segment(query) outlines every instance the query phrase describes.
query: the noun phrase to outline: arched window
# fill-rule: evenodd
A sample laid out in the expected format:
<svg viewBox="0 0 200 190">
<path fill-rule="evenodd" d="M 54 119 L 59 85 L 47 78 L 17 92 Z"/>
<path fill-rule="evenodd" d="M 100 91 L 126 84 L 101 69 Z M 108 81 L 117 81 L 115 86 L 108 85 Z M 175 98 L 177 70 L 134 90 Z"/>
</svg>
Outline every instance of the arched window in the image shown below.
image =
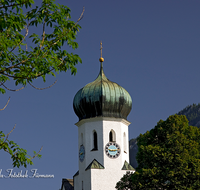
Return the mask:
<svg viewBox="0 0 200 190">
<path fill-rule="evenodd" d="M 109 134 L 109 141 L 111 142 L 115 142 L 116 140 L 116 135 L 114 130 L 112 129 Z"/>
<path fill-rule="evenodd" d="M 112 131 L 110 131 L 109 136 L 109 141 L 113 142 L 111 141 L 113 141 L 113 135 Z"/>
<path fill-rule="evenodd" d="M 127 144 L 126 135 L 125 131 L 123 135 L 123 139 L 124 143 L 123 141 L 124 147 L 124 152 L 127 153 Z"/>
<path fill-rule="evenodd" d="M 91 150 L 98 150 L 98 145 L 97 132 L 95 130 L 93 133 L 93 149 Z"/>
</svg>

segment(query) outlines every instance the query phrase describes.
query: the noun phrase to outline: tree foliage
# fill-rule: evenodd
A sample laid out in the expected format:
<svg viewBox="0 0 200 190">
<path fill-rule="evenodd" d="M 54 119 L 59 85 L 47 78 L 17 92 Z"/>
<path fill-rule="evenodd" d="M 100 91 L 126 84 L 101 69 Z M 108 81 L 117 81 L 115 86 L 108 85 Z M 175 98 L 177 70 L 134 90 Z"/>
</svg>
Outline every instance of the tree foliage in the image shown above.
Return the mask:
<svg viewBox="0 0 200 190">
<path fill-rule="evenodd" d="M 65 42 L 66 44 L 74 49 L 78 48 L 78 44 L 75 40 L 80 27 L 78 21 L 83 17 L 83 12 L 76 23 L 70 20 L 70 10 L 67 6 L 56 4 L 55 5 L 54 0 L 43 0 L 40 7 L 31 8 L 34 1 L 32 0 L 1 0 L 0 3 L 0 74 L 0 92 L 4 93 L 7 88 L 5 84 L 8 80 L 12 79 L 15 81 L 15 85 L 22 84 L 24 87 L 28 83 L 32 83 L 35 78 L 42 77 L 44 82 L 47 74 L 55 76 L 55 72 L 71 70 L 71 74 L 76 74 L 77 71 L 75 65 L 82 60 L 80 58 L 77 54 L 70 53 L 62 49 Z M 38 33 L 33 30 L 36 26 Z M 30 45 L 30 40 L 32 41 Z"/>
<path fill-rule="evenodd" d="M 159 189 L 163 190 L 168 189 L 200 189 L 200 129 L 196 127 L 190 126 L 188 125 L 188 121 L 186 117 L 182 115 L 172 115 L 165 121 L 160 120 L 157 124 L 153 129 L 138 137 L 138 144 L 139 150 L 137 156 L 138 166 L 134 174 L 128 173 L 117 183 L 116 187 L 118 190 L 127 189 L 149 189 L 153 190 Z"/>
<path fill-rule="evenodd" d="M 63 49 L 64 42 L 73 49 L 77 49 L 79 44 L 75 41 L 76 39 L 77 33 L 81 27 L 78 23 L 82 18 L 83 16 L 84 9 L 77 22 L 71 21 L 70 10 L 67 6 L 56 4 L 53 2 L 56 0 L 41 0 L 41 7 L 35 6 L 33 9 L 34 0 L 0 0 L 0 93 L 4 94 L 6 90 L 10 90 L 5 83 L 11 79 L 14 80 L 16 86 L 21 84 L 22 88 L 13 91 L 17 91 L 24 88 L 28 84 L 32 85 L 33 80 L 42 77 L 45 83 L 47 73 L 56 77 L 55 73 L 71 70 L 71 74 L 75 75 L 77 71 L 75 65 L 82 61 L 77 54 L 71 53 Z M 7 138 L 12 131 L 6 135 L 0 130 L 0 150 L 10 153 L 13 164 L 13 167 L 27 166 L 27 164 L 33 164 L 32 159 L 35 157 L 42 157 L 39 153 L 34 152 L 35 155 L 32 157 L 28 156 L 26 150 L 21 148 L 14 142 Z M 8 103 L 7 103 L 5 107 L 0 110 L 4 110 Z"/>
<path fill-rule="evenodd" d="M 21 166 L 27 167 L 28 164 L 32 165 L 33 164 L 32 159 L 35 157 L 41 158 L 41 155 L 39 153 L 40 152 L 42 148 L 41 148 L 39 152 L 37 153 L 34 151 L 34 156 L 32 157 L 28 155 L 27 156 L 27 151 L 24 149 L 19 147 L 14 141 L 8 140 L 8 137 L 13 130 L 14 130 L 15 126 L 14 127 L 6 136 L 3 132 L 4 131 L 0 131 L 0 150 L 3 150 L 7 152 L 11 155 L 12 163 L 13 163 L 13 167 L 17 167 L 19 168 Z"/>
</svg>

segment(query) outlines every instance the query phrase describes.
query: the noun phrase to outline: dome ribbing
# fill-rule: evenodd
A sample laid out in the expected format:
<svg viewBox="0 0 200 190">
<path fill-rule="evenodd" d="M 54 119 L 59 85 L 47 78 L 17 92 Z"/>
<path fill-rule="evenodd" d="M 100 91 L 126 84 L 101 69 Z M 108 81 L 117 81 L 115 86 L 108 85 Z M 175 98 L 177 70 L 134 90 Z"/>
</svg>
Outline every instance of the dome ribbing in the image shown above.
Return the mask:
<svg viewBox="0 0 200 190">
<path fill-rule="evenodd" d="M 115 83 L 108 80 L 103 71 L 103 63 L 101 62 L 100 72 L 96 80 L 88 84 L 84 87 L 78 91 L 74 98 L 73 105 L 74 110 L 76 114 L 79 118 L 79 121 L 83 119 L 97 117 L 111 117 L 127 119 L 127 117 L 131 110 L 132 106 L 132 101 L 130 96 L 128 92 L 122 87 Z"/>
</svg>

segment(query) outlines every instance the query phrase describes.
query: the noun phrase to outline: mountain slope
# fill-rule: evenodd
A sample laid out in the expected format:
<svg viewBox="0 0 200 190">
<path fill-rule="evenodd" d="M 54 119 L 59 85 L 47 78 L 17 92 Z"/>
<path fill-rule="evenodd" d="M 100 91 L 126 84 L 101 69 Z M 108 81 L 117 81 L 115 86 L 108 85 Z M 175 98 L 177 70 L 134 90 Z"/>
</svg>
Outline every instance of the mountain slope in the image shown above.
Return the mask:
<svg viewBox="0 0 200 190">
<path fill-rule="evenodd" d="M 187 118 L 189 122 L 189 125 L 194 126 L 200 127 L 200 102 L 197 106 L 196 104 L 190 105 L 188 106 L 179 112 L 178 111 L 178 115 L 185 115 Z"/>
<path fill-rule="evenodd" d="M 189 125 L 194 126 L 200 127 L 200 102 L 197 106 L 196 104 L 190 105 L 188 106 L 176 114 L 181 115 L 185 115 L 187 118 L 189 122 Z M 137 163 L 136 157 L 138 150 L 137 142 L 137 138 L 133 139 L 132 138 L 129 142 L 129 152 L 130 164 L 135 168 L 137 168 L 138 164 Z"/>
</svg>

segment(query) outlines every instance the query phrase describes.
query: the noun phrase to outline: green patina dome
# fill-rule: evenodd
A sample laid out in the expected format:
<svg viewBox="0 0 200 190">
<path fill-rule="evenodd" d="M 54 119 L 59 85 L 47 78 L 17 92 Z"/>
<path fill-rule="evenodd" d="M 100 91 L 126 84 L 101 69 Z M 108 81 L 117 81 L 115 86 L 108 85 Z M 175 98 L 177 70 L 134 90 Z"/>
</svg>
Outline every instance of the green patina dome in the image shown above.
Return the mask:
<svg viewBox="0 0 200 190">
<path fill-rule="evenodd" d="M 127 119 L 127 117 L 131 110 L 132 106 L 132 100 L 128 92 L 122 87 L 115 83 L 108 80 L 103 71 L 103 63 L 101 62 L 100 72 L 98 76 L 95 81 L 88 84 L 84 87 L 78 91 L 74 98 L 73 105 L 74 110 L 79 119 L 80 120 L 88 118 L 99 117 L 101 116 L 106 117 L 111 117 Z"/>
</svg>

